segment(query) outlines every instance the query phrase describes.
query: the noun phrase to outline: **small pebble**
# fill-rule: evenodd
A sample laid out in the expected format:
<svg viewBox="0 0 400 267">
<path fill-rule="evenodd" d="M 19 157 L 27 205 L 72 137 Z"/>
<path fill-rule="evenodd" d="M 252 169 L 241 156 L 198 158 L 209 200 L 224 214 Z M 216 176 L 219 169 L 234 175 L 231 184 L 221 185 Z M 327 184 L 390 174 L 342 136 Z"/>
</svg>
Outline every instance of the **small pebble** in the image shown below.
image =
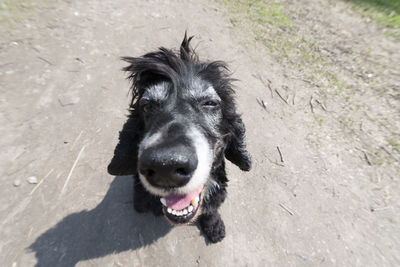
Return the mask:
<svg viewBox="0 0 400 267">
<path fill-rule="evenodd" d="M 20 186 L 21 184 L 21 180 L 18 179 L 14 181 L 13 185 L 16 187 Z"/>
<path fill-rule="evenodd" d="M 27 179 L 28 183 L 33 184 L 37 184 L 38 182 L 37 178 L 34 176 L 29 177 Z"/>
</svg>

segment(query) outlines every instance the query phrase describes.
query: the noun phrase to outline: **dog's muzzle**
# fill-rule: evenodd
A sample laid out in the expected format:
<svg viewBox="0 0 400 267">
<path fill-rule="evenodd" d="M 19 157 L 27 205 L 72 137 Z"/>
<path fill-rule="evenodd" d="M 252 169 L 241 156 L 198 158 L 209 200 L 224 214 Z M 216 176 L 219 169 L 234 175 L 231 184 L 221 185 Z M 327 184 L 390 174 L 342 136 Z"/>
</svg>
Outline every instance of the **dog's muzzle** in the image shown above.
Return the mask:
<svg viewBox="0 0 400 267">
<path fill-rule="evenodd" d="M 141 174 L 145 176 L 147 180 L 152 186 L 164 189 L 171 189 L 183 186 L 188 183 L 197 167 L 198 162 L 195 150 L 189 146 L 179 143 L 165 143 L 149 148 L 142 152 L 139 162 L 139 170 Z"/>
<path fill-rule="evenodd" d="M 147 190 L 154 195 L 159 196 L 163 207 L 164 214 L 169 221 L 176 224 L 181 224 L 193 222 L 196 218 L 201 206 L 202 197 L 202 193 L 208 180 L 212 162 L 213 154 L 205 137 L 200 131 L 193 127 L 184 127 L 182 124 L 174 123 L 160 131 L 149 135 L 142 141 L 139 155 L 138 164 L 139 177 Z"/>
<path fill-rule="evenodd" d="M 196 152 L 193 148 L 184 144 L 176 142 L 175 144 L 171 143 L 166 143 L 151 147 L 145 150 L 141 155 L 139 162 L 139 171 L 152 186 L 169 191 L 186 185 L 190 180 L 197 167 L 198 163 Z M 179 194 L 173 193 L 159 199 L 163 205 L 163 210 L 166 217 L 173 223 L 187 223 L 193 220 L 198 210 L 203 186 L 194 191 L 186 194 Z"/>
</svg>

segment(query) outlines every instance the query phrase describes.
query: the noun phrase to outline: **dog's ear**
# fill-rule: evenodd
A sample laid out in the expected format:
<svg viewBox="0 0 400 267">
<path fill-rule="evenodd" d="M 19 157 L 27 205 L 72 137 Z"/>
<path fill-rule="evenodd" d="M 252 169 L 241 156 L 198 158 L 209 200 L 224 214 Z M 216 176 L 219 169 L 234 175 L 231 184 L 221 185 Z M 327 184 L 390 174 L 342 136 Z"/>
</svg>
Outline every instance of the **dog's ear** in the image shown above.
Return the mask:
<svg viewBox="0 0 400 267">
<path fill-rule="evenodd" d="M 236 113 L 233 113 L 228 116 L 226 116 L 226 120 L 228 124 L 228 128 L 230 133 L 228 137 L 227 144 L 225 151 L 225 157 L 230 161 L 239 167 L 242 171 L 250 171 L 252 162 L 250 155 L 246 149 L 245 134 L 245 126 L 240 116 Z"/>
<path fill-rule="evenodd" d="M 138 146 L 140 141 L 142 129 L 142 125 L 141 120 L 136 112 L 133 112 L 129 117 L 119 134 L 119 142 L 116 147 L 114 151 L 114 155 L 108 167 L 108 173 L 112 175 L 129 175 L 137 173 L 137 160 Z"/>
<path fill-rule="evenodd" d="M 224 131 L 227 137 L 225 151 L 225 157 L 240 168 L 241 170 L 248 171 L 251 169 L 251 158 L 246 149 L 245 134 L 245 127 L 241 118 L 236 112 L 236 109 L 233 96 L 234 92 L 231 85 L 236 79 L 231 78 L 229 70 L 226 63 L 222 61 L 216 61 L 204 64 L 204 68 L 199 74 L 206 80 L 210 82 L 217 91 L 222 100 L 222 106 L 223 120 L 222 120 Z"/>
</svg>

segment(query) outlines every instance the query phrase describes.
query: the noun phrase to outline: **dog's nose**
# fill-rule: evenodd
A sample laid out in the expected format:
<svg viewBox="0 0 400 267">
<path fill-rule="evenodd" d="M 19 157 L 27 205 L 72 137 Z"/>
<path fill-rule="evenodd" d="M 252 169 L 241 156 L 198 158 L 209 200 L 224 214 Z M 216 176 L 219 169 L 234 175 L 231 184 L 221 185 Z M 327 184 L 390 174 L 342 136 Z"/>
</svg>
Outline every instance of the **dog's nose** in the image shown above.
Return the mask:
<svg viewBox="0 0 400 267">
<path fill-rule="evenodd" d="M 196 170 L 198 162 L 194 149 L 181 144 L 173 145 L 167 144 L 163 146 L 158 146 L 146 149 L 141 155 L 139 161 L 139 170 L 142 175 L 144 175 L 150 184 L 157 187 L 169 188 L 174 187 L 181 187 L 188 183 L 194 171 Z"/>
</svg>

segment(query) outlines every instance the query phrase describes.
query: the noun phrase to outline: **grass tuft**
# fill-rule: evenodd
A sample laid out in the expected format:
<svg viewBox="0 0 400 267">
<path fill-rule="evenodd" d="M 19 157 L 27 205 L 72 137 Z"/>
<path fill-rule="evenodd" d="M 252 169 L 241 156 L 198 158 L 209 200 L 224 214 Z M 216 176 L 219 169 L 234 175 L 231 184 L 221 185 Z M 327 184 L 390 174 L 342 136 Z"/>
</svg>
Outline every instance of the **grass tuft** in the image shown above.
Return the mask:
<svg viewBox="0 0 400 267">
<path fill-rule="evenodd" d="M 362 15 L 370 18 L 376 21 L 380 24 L 387 28 L 386 33 L 393 36 L 397 39 L 400 39 L 400 0 L 346 0 L 354 5 L 353 9 L 358 12 Z"/>
</svg>

